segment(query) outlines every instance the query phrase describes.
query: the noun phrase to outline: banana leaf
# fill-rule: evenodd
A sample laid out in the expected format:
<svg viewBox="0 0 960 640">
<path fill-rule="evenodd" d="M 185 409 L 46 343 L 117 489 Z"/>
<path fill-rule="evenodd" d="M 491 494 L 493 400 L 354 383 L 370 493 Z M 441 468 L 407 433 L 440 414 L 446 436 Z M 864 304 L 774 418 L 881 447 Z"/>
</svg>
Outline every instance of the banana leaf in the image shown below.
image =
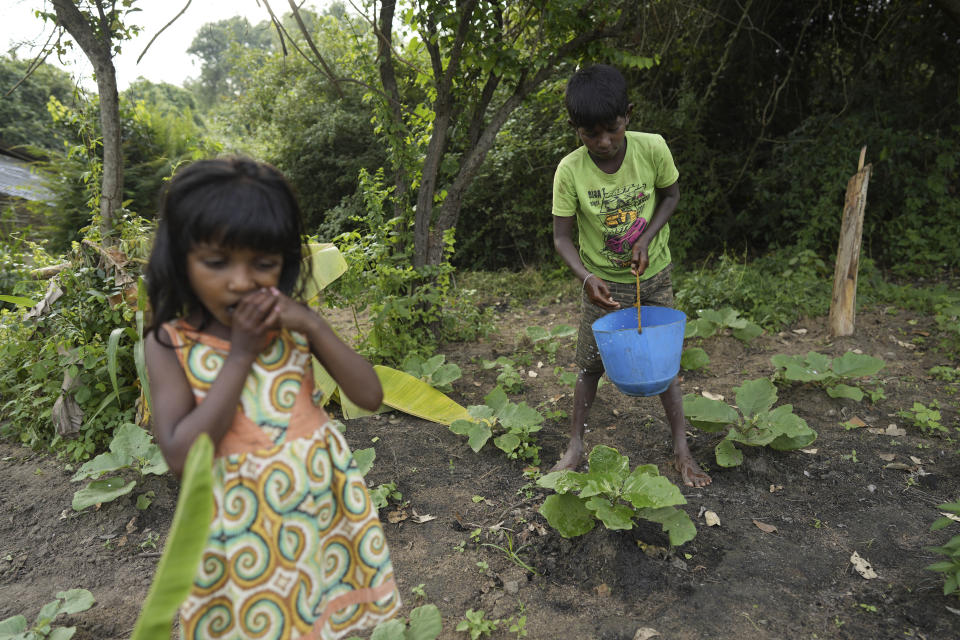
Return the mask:
<svg viewBox="0 0 960 640">
<path fill-rule="evenodd" d="M 305 302 L 313 303 L 324 288 L 343 274 L 348 268 L 346 262 L 335 245 L 331 243 L 308 243 L 313 278 L 305 282 L 304 295 Z"/>
<path fill-rule="evenodd" d="M 177 610 L 189 593 L 196 571 L 201 561 L 213 512 L 212 475 L 213 443 L 206 434 L 201 434 L 194 443 L 188 454 L 183 473 L 180 494 L 164 551 L 157 566 L 156 572 L 133 633 L 132 640 L 169 640 L 172 622 Z"/>
</svg>

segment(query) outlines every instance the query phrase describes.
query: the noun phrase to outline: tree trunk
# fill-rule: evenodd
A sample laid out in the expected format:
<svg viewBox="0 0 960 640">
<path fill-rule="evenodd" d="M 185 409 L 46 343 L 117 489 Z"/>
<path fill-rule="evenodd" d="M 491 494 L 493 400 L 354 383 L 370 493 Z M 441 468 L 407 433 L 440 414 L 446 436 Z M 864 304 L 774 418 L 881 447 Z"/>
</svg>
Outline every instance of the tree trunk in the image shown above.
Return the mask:
<svg viewBox="0 0 960 640">
<path fill-rule="evenodd" d="M 396 4 L 395 0 L 387 0 L 382 2 L 378 34 L 378 69 L 382 85 L 387 98 L 394 123 L 398 126 L 403 122 L 402 104 L 396 78 L 392 55 L 392 26 L 395 13 Z M 394 160 L 394 192 L 393 196 L 394 208 L 394 217 L 402 216 L 404 208 L 403 204 L 408 185 L 407 176 L 403 162 Z"/>
<path fill-rule="evenodd" d="M 112 234 L 114 212 L 121 207 L 123 192 L 123 171 L 119 101 L 115 69 L 112 60 L 112 31 L 99 0 L 96 4 L 100 18 L 90 17 L 97 22 L 93 26 L 72 0 L 52 0 L 60 24 L 75 40 L 93 66 L 96 77 L 100 102 L 100 116 L 103 152 L 101 193 L 100 197 L 101 235 L 105 244 L 110 244 L 109 239 Z"/>
</svg>

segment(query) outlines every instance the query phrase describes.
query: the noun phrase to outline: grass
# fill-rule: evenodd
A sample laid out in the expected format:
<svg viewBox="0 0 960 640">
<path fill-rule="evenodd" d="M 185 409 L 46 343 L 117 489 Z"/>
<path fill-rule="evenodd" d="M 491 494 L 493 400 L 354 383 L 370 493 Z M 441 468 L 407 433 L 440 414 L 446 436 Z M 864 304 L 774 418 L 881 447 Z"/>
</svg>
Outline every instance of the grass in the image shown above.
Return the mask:
<svg viewBox="0 0 960 640">
<path fill-rule="evenodd" d="M 695 318 L 700 310 L 731 307 L 743 316 L 770 331 L 779 331 L 800 321 L 802 317 L 822 317 L 828 315 L 833 283 L 833 256 L 823 257 L 807 249 L 789 247 L 749 261 L 745 255 L 728 251 L 701 261 L 676 264 L 673 279 L 676 307 Z M 960 296 L 955 283 L 915 281 L 903 284 L 888 281 L 869 258 L 863 257 L 860 264 L 857 303 L 860 310 L 874 306 L 885 305 L 932 314 L 943 333 L 937 345 L 946 355 L 960 355 L 960 323 L 956 311 L 960 306 Z M 576 302 L 579 298 L 579 285 L 566 268 L 550 265 L 543 268 L 518 271 L 483 271 L 459 272 L 456 276 L 457 287 L 478 290 L 481 304 L 506 305 L 510 308 L 566 302 Z"/>
</svg>

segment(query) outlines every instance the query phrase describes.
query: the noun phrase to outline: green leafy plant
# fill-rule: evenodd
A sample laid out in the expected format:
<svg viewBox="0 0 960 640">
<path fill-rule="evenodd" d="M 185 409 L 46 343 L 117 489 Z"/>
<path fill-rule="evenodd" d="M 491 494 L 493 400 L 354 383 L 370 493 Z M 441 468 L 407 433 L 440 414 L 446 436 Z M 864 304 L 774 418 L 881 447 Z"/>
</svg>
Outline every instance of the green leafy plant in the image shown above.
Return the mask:
<svg viewBox="0 0 960 640">
<path fill-rule="evenodd" d="M 934 319 L 941 334 L 939 344 L 939 348 L 944 352 L 954 357 L 960 356 L 960 302 L 955 301 L 950 303 L 937 304 Z"/>
<path fill-rule="evenodd" d="M 535 351 L 540 351 L 546 354 L 551 363 L 556 362 L 556 354 L 559 348 L 561 339 L 576 335 L 576 329 L 572 326 L 564 324 L 560 324 L 547 329 L 537 326 L 530 326 L 526 328 L 526 336 L 530 339 L 533 344 Z"/>
<path fill-rule="evenodd" d="M 739 312 L 732 308 L 726 307 L 720 310 L 706 309 L 698 312 L 699 317 L 687 322 L 685 332 L 685 338 L 706 338 L 714 336 L 718 331 L 729 328 L 733 336 L 744 342 L 748 342 L 763 332 L 762 327 L 747 319 L 740 316 Z"/>
<path fill-rule="evenodd" d="M 927 570 L 933 571 L 943 574 L 945 580 L 943 591 L 944 595 L 949 595 L 955 593 L 960 597 L 960 535 L 954 535 L 944 546 L 932 547 L 927 550 L 946 556 L 946 560 L 934 563 L 926 567 Z M 931 527 L 932 531 L 940 530 L 957 522 L 960 517 L 960 502 L 939 504 L 937 508 L 946 514 L 935 521 Z"/>
<path fill-rule="evenodd" d="M 390 501 L 400 504 L 403 499 L 402 493 L 398 490 L 395 482 L 390 482 L 381 484 L 370 490 L 370 496 L 374 506 L 378 509 L 382 509 L 387 507 Z"/>
<path fill-rule="evenodd" d="M 872 377 L 885 366 L 884 360 L 879 358 L 849 351 L 842 356 L 834 358 L 811 351 L 806 356 L 778 354 L 770 358 L 776 368 L 774 380 L 778 381 L 812 383 L 823 387 L 829 396 L 835 398 L 846 398 L 859 401 L 865 396 L 859 379 Z M 871 398 L 878 397 L 872 391 Z"/>
<path fill-rule="evenodd" d="M 633 528 L 635 519 L 641 518 L 660 524 L 669 537 L 671 545 L 680 545 L 694 538 L 696 534 L 695 526 L 687 514 L 675 506 L 687 503 L 679 489 L 665 477 L 660 475 L 655 465 L 641 465 L 630 471 L 628 458 L 609 446 L 597 445 L 589 454 L 589 472 L 560 471 L 548 473 L 538 480 L 537 485 L 556 491 L 545 500 L 539 511 L 561 535 L 568 538 L 583 535 L 594 528 L 598 519 L 609 530 L 628 530 Z"/>
<path fill-rule="evenodd" d="M 526 628 L 527 617 L 525 614 L 525 607 L 522 602 L 518 602 L 518 607 L 519 611 L 516 617 L 511 616 L 505 623 L 509 624 L 508 631 L 511 633 L 515 634 L 518 639 L 523 638 L 528 636 L 528 632 Z"/>
<path fill-rule="evenodd" d="M 476 640 L 482 637 L 490 637 L 492 632 L 498 629 L 503 620 L 494 620 L 486 619 L 484 610 L 478 610 L 468 609 L 465 613 L 465 619 L 458 623 L 455 630 L 459 632 L 465 632 L 469 633 L 471 640 Z"/>
<path fill-rule="evenodd" d="M 935 366 L 930 369 L 928 373 L 935 379 L 950 383 L 956 382 L 960 382 L 960 368 L 956 368 L 948 366 Z"/>
<path fill-rule="evenodd" d="M 17 615 L 0 621 L 0 640 L 67 640 L 75 634 L 77 627 L 53 627 L 52 623 L 59 615 L 68 615 L 88 610 L 95 602 L 93 595 L 87 589 L 71 589 L 56 593 L 56 599 L 43 606 L 32 625 L 28 625 L 27 619 L 22 615 Z"/>
<path fill-rule="evenodd" d="M 411 354 L 406 357 L 401 365 L 401 369 L 443 392 L 448 393 L 452 391 L 452 383 L 463 376 L 460 367 L 454 363 L 445 363 L 445 355 L 439 354 L 425 360 L 417 354 Z"/>
<path fill-rule="evenodd" d="M 683 350 L 680 365 L 682 369 L 689 370 L 697 370 L 706 367 L 710 361 L 708 354 L 701 347 L 691 347 Z"/>
<path fill-rule="evenodd" d="M 484 310 L 476 303 L 477 291 L 455 288 L 452 279 L 454 268 L 450 262 L 453 253 L 454 237 L 452 231 L 443 236 L 443 256 L 439 263 L 417 269 L 413 267 L 413 245 L 403 216 L 388 218 L 385 212 L 393 187 L 385 185 L 382 168 L 373 175 L 362 169 L 359 177 L 363 211 L 352 218 L 358 229 L 342 233 L 333 239 L 350 268 L 327 288 L 324 300 L 327 305 L 354 309 L 355 317 L 367 309 L 372 325 L 368 331 L 355 322 L 361 351 L 372 358 L 390 363 L 399 363 L 411 353 L 432 353 L 439 341 L 473 340 L 491 331 L 493 309 Z"/>
<path fill-rule="evenodd" d="M 369 637 L 370 640 L 435 640 L 440 634 L 442 630 L 442 619 L 438 608 L 432 604 L 427 604 L 415 608 L 411 611 L 409 619 L 397 618 L 382 622 L 377 625 Z M 347 640 L 361 640 L 357 637 L 353 636 Z"/>
<path fill-rule="evenodd" d="M 798 320 L 801 312 L 814 316 L 826 314 L 829 307 L 832 266 L 828 267 L 815 251 L 798 247 L 785 247 L 775 252 L 750 261 L 727 251 L 717 258 L 704 263 L 701 268 L 679 273 L 676 280 L 676 305 L 690 315 L 701 309 L 736 309 L 744 317 L 768 330 L 775 331 Z"/>
<path fill-rule="evenodd" d="M 515 548 L 513 537 L 509 532 L 501 530 L 497 533 L 499 533 L 505 541 L 504 544 L 490 543 L 492 542 L 481 543 L 480 546 L 487 547 L 497 550 L 504 554 L 508 560 L 517 566 L 534 575 L 540 574 L 528 564 L 521 559 L 519 555 L 527 545 L 521 545 Z"/>
<path fill-rule="evenodd" d="M 168 468 L 160 450 L 146 431 L 130 422 L 118 427 L 109 446 L 109 450 L 83 464 L 70 480 L 74 482 L 92 480 L 84 488 L 75 492 L 72 503 L 73 510 L 80 511 L 98 503 L 108 502 L 130 493 L 136 486 L 137 480 L 126 481 L 120 476 L 101 478 L 106 474 L 128 469 L 137 471 L 140 477 L 151 474 L 160 475 L 166 472 Z M 138 506 L 143 503 L 138 499 Z"/>
<path fill-rule="evenodd" d="M 807 446 L 815 440 L 817 435 L 803 419 L 793 413 L 792 406 L 788 404 L 772 409 L 777 399 L 776 387 L 767 379 L 748 380 L 736 390 L 736 403 L 743 415 L 722 401 L 689 394 L 683 397 L 684 411 L 691 424 L 707 432 L 720 432 L 727 429 L 726 437 L 714 448 L 717 464 L 724 467 L 733 467 L 742 463 L 743 455 L 734 443 L 750 446 L 768 446 L 777 450 L 794 450 Z"/>
<path fill-rule="evenodd" d="M 61 451 L 72 461 L 82 461 L 105 449 L 115 429 L 122 424 L 134 421 L 140 391 L 133 354 L 137 336 L 134 326 L 134 311 L 123 299 L 124 287 L 119 285 L 113 274 L 97 266 L 98 254 L 87 245 L 78 245 L 69 267 L 61 271 L 33 317 L 29 319 L 24 311 L 4 312 L 0 324 L 0 397 L 4 398 L 0 411 L 3 420 L 2 433 L 32 447 Z"/>
<path fill-rule="evenodd" d="M 541 430 L 544 417 L 535 409 L 522 402 L 518 404 L 510 401 L 503 389 L 497 387 L 484 397 L 485 405 L 473 405 L 466 408 L 473 420 L 461 419 L 453 421 L 449 427 L 452 432 L 468 437 L 468 444 L 477 453 L 494 434 L 495 429 L 500 434 L 493 438 L 494 445 L 507 454 L 508 458 L 528 461 L 534 464 L 539 464 L 539 447 L 533 434 Z"/>
<path fill-rule="evenodd" d="M 504 356 L 501 356 L 492 361 L 484 359 L 481 360 L 481 365 L 483 369 L 487 370 L 495 368 L 499 368 L 499 373 L 497 377 L 497 383 L 502 389 L 508 393 L 520 393 L 523 389 L 524 381 L 521 370 L 519 369 L 514 361 Z"/>
<path fill-rule="evenodd" d="M 897 415 L 906 420 L 913 426 L 919 428 L 923 433 L 928 434 L 935 432 L 947 433 L 948 429 L 941 423 L 942 415 L 939 409 L 939 404 L 935 399 L 930 402 L 929 407 L 920 402 L 914 402 L 913 406 L 909 409 L 897 411 Z"/>
<path fill-rule="evenodd" d="M 367 476 L 366 475 L 372 467 L 376 457 L 375 449 L 372 447 L 353 450 L 353 455 L 354 461 L 362 476 Z"/>
<path fill-rule="evenodd" d="M 576 372 L 564 370 L 562 367 L 556 366 L 554 369 L 554 374 L 560 383 L 571 387 L 575 386 L 578 375 Z"/>
</svg>

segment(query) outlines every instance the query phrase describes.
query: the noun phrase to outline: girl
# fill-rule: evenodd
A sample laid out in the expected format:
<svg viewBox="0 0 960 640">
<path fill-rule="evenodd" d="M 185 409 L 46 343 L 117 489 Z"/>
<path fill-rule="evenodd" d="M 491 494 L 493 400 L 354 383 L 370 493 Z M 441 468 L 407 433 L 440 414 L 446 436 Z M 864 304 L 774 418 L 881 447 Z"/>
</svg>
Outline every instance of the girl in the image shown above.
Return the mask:
<svg viewBox="0 0 960 640">
<path fill-rule="evenodd" d="M 179 475 L 196 436 L 206 432 L 215 444 L 214 481 L 215 510 L 206 548 L 189 596 L 181 608 L 181 632 L 185 638 L 339 638 L 392 616 L 401 606 L 383 531 L 345 440 L 315 399 L 310 354 L 315 356 L 353 402 L 372 411 L 381 404 L 382 390 L 372 366 L 340 340 L 321 316 L 289 297 L 300 280 L 304 251 L 299 208 L 288 184 L 276 168 L 244 158 L 198 161 L 177 172 L 165 188 L 153 251 L 147 269 L 147 285 L 155 320 L 144 344 L 152 393 L 154 434 L 171 469 Z"/>
</svg>

